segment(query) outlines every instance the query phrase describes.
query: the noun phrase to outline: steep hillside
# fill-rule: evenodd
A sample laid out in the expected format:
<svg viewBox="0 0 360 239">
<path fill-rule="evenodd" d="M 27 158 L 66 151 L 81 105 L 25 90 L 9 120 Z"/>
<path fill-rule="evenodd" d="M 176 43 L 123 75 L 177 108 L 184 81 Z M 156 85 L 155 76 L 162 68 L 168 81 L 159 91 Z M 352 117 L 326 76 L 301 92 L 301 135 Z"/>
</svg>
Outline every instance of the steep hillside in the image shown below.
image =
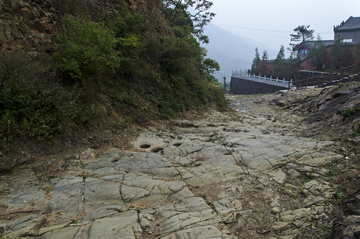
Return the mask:
<svg viewBox="0 0 360 239">
<path fill-rule="evenodd" d="M 147 125 L 152 119 L 167 119 L 171 117 L 184 117 L 185 112 L 210 106 L 226 108 L 226 101 L 222 92 L 214 85 L 212 73 L 217 66 L 208 61 L 197 40 L 192 34 L 192 29 L 184 25 L 180 26 L 172 24 L 165 19 L 163 2 L 158 0 L 109 0 L 105 1 L 59 0 L 16 1 L 5 0 L 1 1 L 0 30 L 0 133 L 1 145 L 7 145 L 25 139 L 35 139 L 45 141 L 61 136 L 77 137 L 77 134 L 101 127 L 123 130 L 132 125 Z M 3 147 L 0 151 L 8 152 L 8 148 Z"/>
<path fill-rule="evenodd" d="M 12 50 L 16 49 L 31 50 L 38 52 L 45 52 L 50 53 L 54 51 L 54 47 L 52 40 L 59 32 L 63 32 L 66 28 L 62 20 L 65 15 L 70 14 L 74 15 L 79 13 L 88 14 L 95 18 L 99 18 L 104 11 L 110 14 L 114 14 L 118 13 L 119 1 L 115 0 L 108 0 L 104 1 L 96 0 L 89 0 L 85 1 L 77 0 L 62 0 L 58 1 L 54 0 L 39 0 L 35 1 L 27 0 L 22 1 L 8 0 L 0 1 L 1 5 L 0 22 L 0 49 Z M 147 3 L 147 1 L 140 1 L 128 0 L 127 4 L 132 11 L 140 13 L 147 16 L 154 30 L 155 36 L 159 35 L 166 36 L 173 36 L 172 31 L 165 22 L 163 14 L 157 5 Z"/>
</svg>

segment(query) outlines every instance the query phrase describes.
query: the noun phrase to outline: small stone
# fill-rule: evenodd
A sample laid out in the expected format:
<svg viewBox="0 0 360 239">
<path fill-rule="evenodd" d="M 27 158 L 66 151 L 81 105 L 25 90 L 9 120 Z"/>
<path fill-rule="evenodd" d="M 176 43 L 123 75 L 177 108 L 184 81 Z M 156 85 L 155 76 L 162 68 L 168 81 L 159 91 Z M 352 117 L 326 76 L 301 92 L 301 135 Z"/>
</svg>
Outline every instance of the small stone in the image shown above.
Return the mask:
<svg viewBox="0 0 360 239">
<path fill-rule="evenodd" d="M 232 202 L 232 204 L 235 208 L 237 210 L 241 210 L 242 208 L 242 203 L 238 200 L 236 200 Z"/>
<path fill-rule="evenodd" d="M 282 184 L 284 183 L 286 179 L 286 175 L 281 169 L 277 169 L 277 170 L 272 171 L 268 173 L 268 174 L 272 179 L 278 183 Z"/>
<path fill-rule="evenodd" d="M 279 221 L 275 222 L 273 226 L 271 227 L 276 230 L 279 229 L 283 228 L 289 225 L 290 223 L 288 222 Z"/>
<path fill-rule="evenodd" d="M 295 220 L 297 221 L 292 222 L 295 226 L 299 228 L 300 227 L 304 224 L 304 221 L 300 220 Z"/>
<path fill-rule="evenodd" d="M 280 213 L 281 211 L 280 207 L 273 207 L 271 210 L 272 213 L 277 214 L 275 213 Z"/>
<path fill-rule="evenodd" d="M 289 169 L 288 172 L 288 174 L 292 176 L 293 177 L 299 177 L 301 174 L 297 171 L 293 169 Z"/>
<path fill-rule="evenodd" d="M 271 207 L 275 207 L 280 206 L 279 202 L 280 196 L 278 195 L 277 194 L 275 198 L 270 204 Z"/>
</svg>

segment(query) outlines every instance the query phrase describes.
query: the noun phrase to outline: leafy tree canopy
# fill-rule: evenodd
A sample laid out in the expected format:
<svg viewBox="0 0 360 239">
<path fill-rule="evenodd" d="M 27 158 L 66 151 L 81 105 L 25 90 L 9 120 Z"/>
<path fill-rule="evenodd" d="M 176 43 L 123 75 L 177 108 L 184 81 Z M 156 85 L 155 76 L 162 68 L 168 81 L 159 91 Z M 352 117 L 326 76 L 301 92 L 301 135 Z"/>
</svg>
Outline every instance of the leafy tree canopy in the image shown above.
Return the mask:
<svg viewBox="0 0 360 239">
<path fill-rule="evenodd" d="M 268 54 L 266 50 L 264 50 L 263 53 L 260 64 L 259 71 L 261 75 L 268 75 L 269 71 L 268 58 Z"/>
<path fill-rule="evenodd" d="M 301 25 L 294 29 L 295 33 L 294 34 L 290 34 L 291 38 L 291 42 L 300 42 L 298 41 L 305 42 L 306 40 L 310 40 L 314 39 L 314 30 L 309 29 L 310 27 L 310 25 L 304 26 L 306 25 Z M 298 44 L 292 43 L 290 43 L 290 47 L 289 47 L 291 51 L 294 51 L 294 47 Z"/>
<path fill-rule="evenodd" d="M 204 27 L 217 15 L 209 10 L 213 4 L 211 1 L 205 0 L 162 0 L 163 8 L 164 13 L 166 18 L 172 26 L 180 26 L 185 28 L 189 28 L 194 36 L 197 37 L 200 42 L 208 44 L 209 40 L 208 36 L 204 35 Z M 193 9 L 195 11 L 189 11 L 189 8 Z"/>
<path fill-rule="evenodd" d="M 272 63 L 271 68 L 271 73 L 273 77 L 276 77 L 283 78 L 284 76 L 283 72 L 285 63 L 286 63 L 285 56 L 285 49 L 283 45 L 281 45 L 281 47 L 276 58 Z"/>
<path fill-rule="evenodd" d="M 318 40 L 315 44 L 313 49 L 308 53 L 307 58 L 307 62 L 311 64 L 317 71 L 321 71 L 324 70 L 324 67 L 327 61 L 327 48 L 325 44 L 322 41 L 320 37 L 318 37 Z"/>
<path fill-rule="evenodd" d="M 285 78 L 289 80 L 290 79 L 297 79 L 299 70 L 301 69 L 301 59 L 299 55 L 294 52 L 292 52 L 289 57 L 288 57 L 284 66 L 283 73 Z"/>
<path fill-rule="evenodd" d="M 355 46 L 355 60 L 358 62 L 360 62 L 360 42 L 359 40 Z"/>
<path fill-rule="evenodd" d="M 332 62 L 332 68 L 335 69 L 339 69 L 342 67 L 348 66 L 351 65 L 352 61 L 352 54 L 350 49 L 348 45 L 344 42 L 343 43 L 343 39 L 337 38 L 331 49 L 330 55 Z"/>
<path fill-rule="evenodd" d="M 257 74 L 258 76 L 259 72 L 259 69 L 261 61 L 260 56 L 258 50 L 258 48 L 255 48 L 255 56 L 252 63 L 250 74 Z"/>
<path fill-rule="evenodd" d="M 305 41 L 310 39 L 314 39 L 313 32 L 314 34 L 314 30 L 311 30 L 309 29 L 310 25 L 304 26 L 306 25 L 301 25 L 303 26 L 299 26 L 293 30 L 297 33 L 293 34 L 290 34 L 291 38 L 291 41 L 300 41 L 305 42 Z"/>
<path fill-rule="evenodd" d="M 219 63 L 212 59 L 208 58 L 206 58 L 203 62 L 203 64 L 207 73 L 212 74 L 216 71 L 219 71 L 220 70 L 220 66 Z"/>
</svg>

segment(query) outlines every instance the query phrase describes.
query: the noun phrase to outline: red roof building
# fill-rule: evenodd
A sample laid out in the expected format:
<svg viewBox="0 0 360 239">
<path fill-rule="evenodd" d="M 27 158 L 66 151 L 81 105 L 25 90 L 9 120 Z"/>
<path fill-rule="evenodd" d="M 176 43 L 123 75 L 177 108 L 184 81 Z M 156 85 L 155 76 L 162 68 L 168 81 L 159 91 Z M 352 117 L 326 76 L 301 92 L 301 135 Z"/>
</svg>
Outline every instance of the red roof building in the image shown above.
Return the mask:
<svg viewBox="0 0 360 239">
<path fill-rule="evenodd" d="M 352 15 L 349 19 L 337 26 L 334 26 L 334 40 L 325 40 L 321 41 L 326 45 L 328 53 L 328 59 L 324 69 L 330 69 L 332 65 L 330 58 L 330 54 L 331 48 L 334 43 L 336 39 L 341 39 L 348 44 L 353 53 L 354 51 L 354 47 L 356 43 L 360 41 L 360 17 L 352 17 Z M 313 70 L 314 68 L 306 59 L 307 55 L 314 47 L 317 41 L 315 39 L 310 41 L 305 41 L 297 45 L 295 49 L 302 59 L 301 67 L 305 70 Z"/>
</svg>

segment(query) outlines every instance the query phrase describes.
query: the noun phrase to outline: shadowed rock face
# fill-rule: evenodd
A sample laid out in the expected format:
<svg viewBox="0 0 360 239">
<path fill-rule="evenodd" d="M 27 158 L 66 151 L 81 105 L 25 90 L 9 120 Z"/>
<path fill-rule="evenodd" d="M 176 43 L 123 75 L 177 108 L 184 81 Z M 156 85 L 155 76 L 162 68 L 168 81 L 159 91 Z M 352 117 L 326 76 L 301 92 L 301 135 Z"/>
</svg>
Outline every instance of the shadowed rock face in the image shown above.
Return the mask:
<svg viewBox="0 0 360 239">
<path fill-rule="evenodd" d="M 0 236 L 10 238 L 25 236 L 29 238 L 210 238 L 258 238 L 262 235 L 270 236 L 286 236 L 291 239 L 303 233 L 309 233 L 307 229 L 311 221 L 326 222 L 327 214 L 333 207 L 327 202 L 334 196 L 334 187 L 326 181 L 329 171 L 323 166 L 344 157 L 334 152 L 335 146 L 333 141 L 321 141 L 310 138 L 298 137 L 295 133 L 309 129 L 302 122 L 302 117 L 282 111 L 276 111 L 271 102 L 280 95 L 273 95 L 255 98 L 239 100 L 230 96 L 230 104 L 238 113 L 221 113 L 214 111 L 208 112 L 203 119 L 190 121 L 186 120 L 173 121 L 170 126 L 155 127 L 144 130 L 139 138 L 133 142 L 134 150 L 129 151 L 112 148 L 105 152 L 99 157 L 94 157 L 91 150 L 79 153 L 79 157 L 68 158 L 58 167 L 64 170 L 64 174 L 58 178 L 53 178 L 48 182 L 39 182 L 36 174 L 30 171 L 13 177 L 3 177 L 0 186 L 0 205 L 4 212 L 0 216 Z"/>
<path fill-rule="evenodd" d="M 338 218 L 334 223 L 334 225 L 332 231 L 333 238 L 337 239 L 350 238 L 359 238 L 360 234 L 360 190 L 357 191 L 357 192 L 353 194 L 350 198 L 346 200 L 344 208 L 344 214 L 343 216 Z"/>
<path fill-rule="evenodd" d="M 281 97 L 274 99 L 274 103 L 282 107 L 292 111 L 307 115 L 307 123 L 312 123 L 312 129 L 305 131 L 301 134 L 297 134 L 307 137 L 315 137 L 323 140 L 327 138 L 332 140 L 347 137 L 354 131 L 357 129 L 356 123 L 359 122 L 360 111 L 356 110 L 353 114 L 343 117 L 342 113 L 352 108 L 359 109 L 360 107 L 360 97 L 359 93 L 360 87 L 360 82 L 350 82 L 352 83 L 339 84 L 339 85 L 322 88 L 309 89 L 305 91 L 299 91 L 294 94 L 290 93 L 286 93 Z"/>
</svg>

